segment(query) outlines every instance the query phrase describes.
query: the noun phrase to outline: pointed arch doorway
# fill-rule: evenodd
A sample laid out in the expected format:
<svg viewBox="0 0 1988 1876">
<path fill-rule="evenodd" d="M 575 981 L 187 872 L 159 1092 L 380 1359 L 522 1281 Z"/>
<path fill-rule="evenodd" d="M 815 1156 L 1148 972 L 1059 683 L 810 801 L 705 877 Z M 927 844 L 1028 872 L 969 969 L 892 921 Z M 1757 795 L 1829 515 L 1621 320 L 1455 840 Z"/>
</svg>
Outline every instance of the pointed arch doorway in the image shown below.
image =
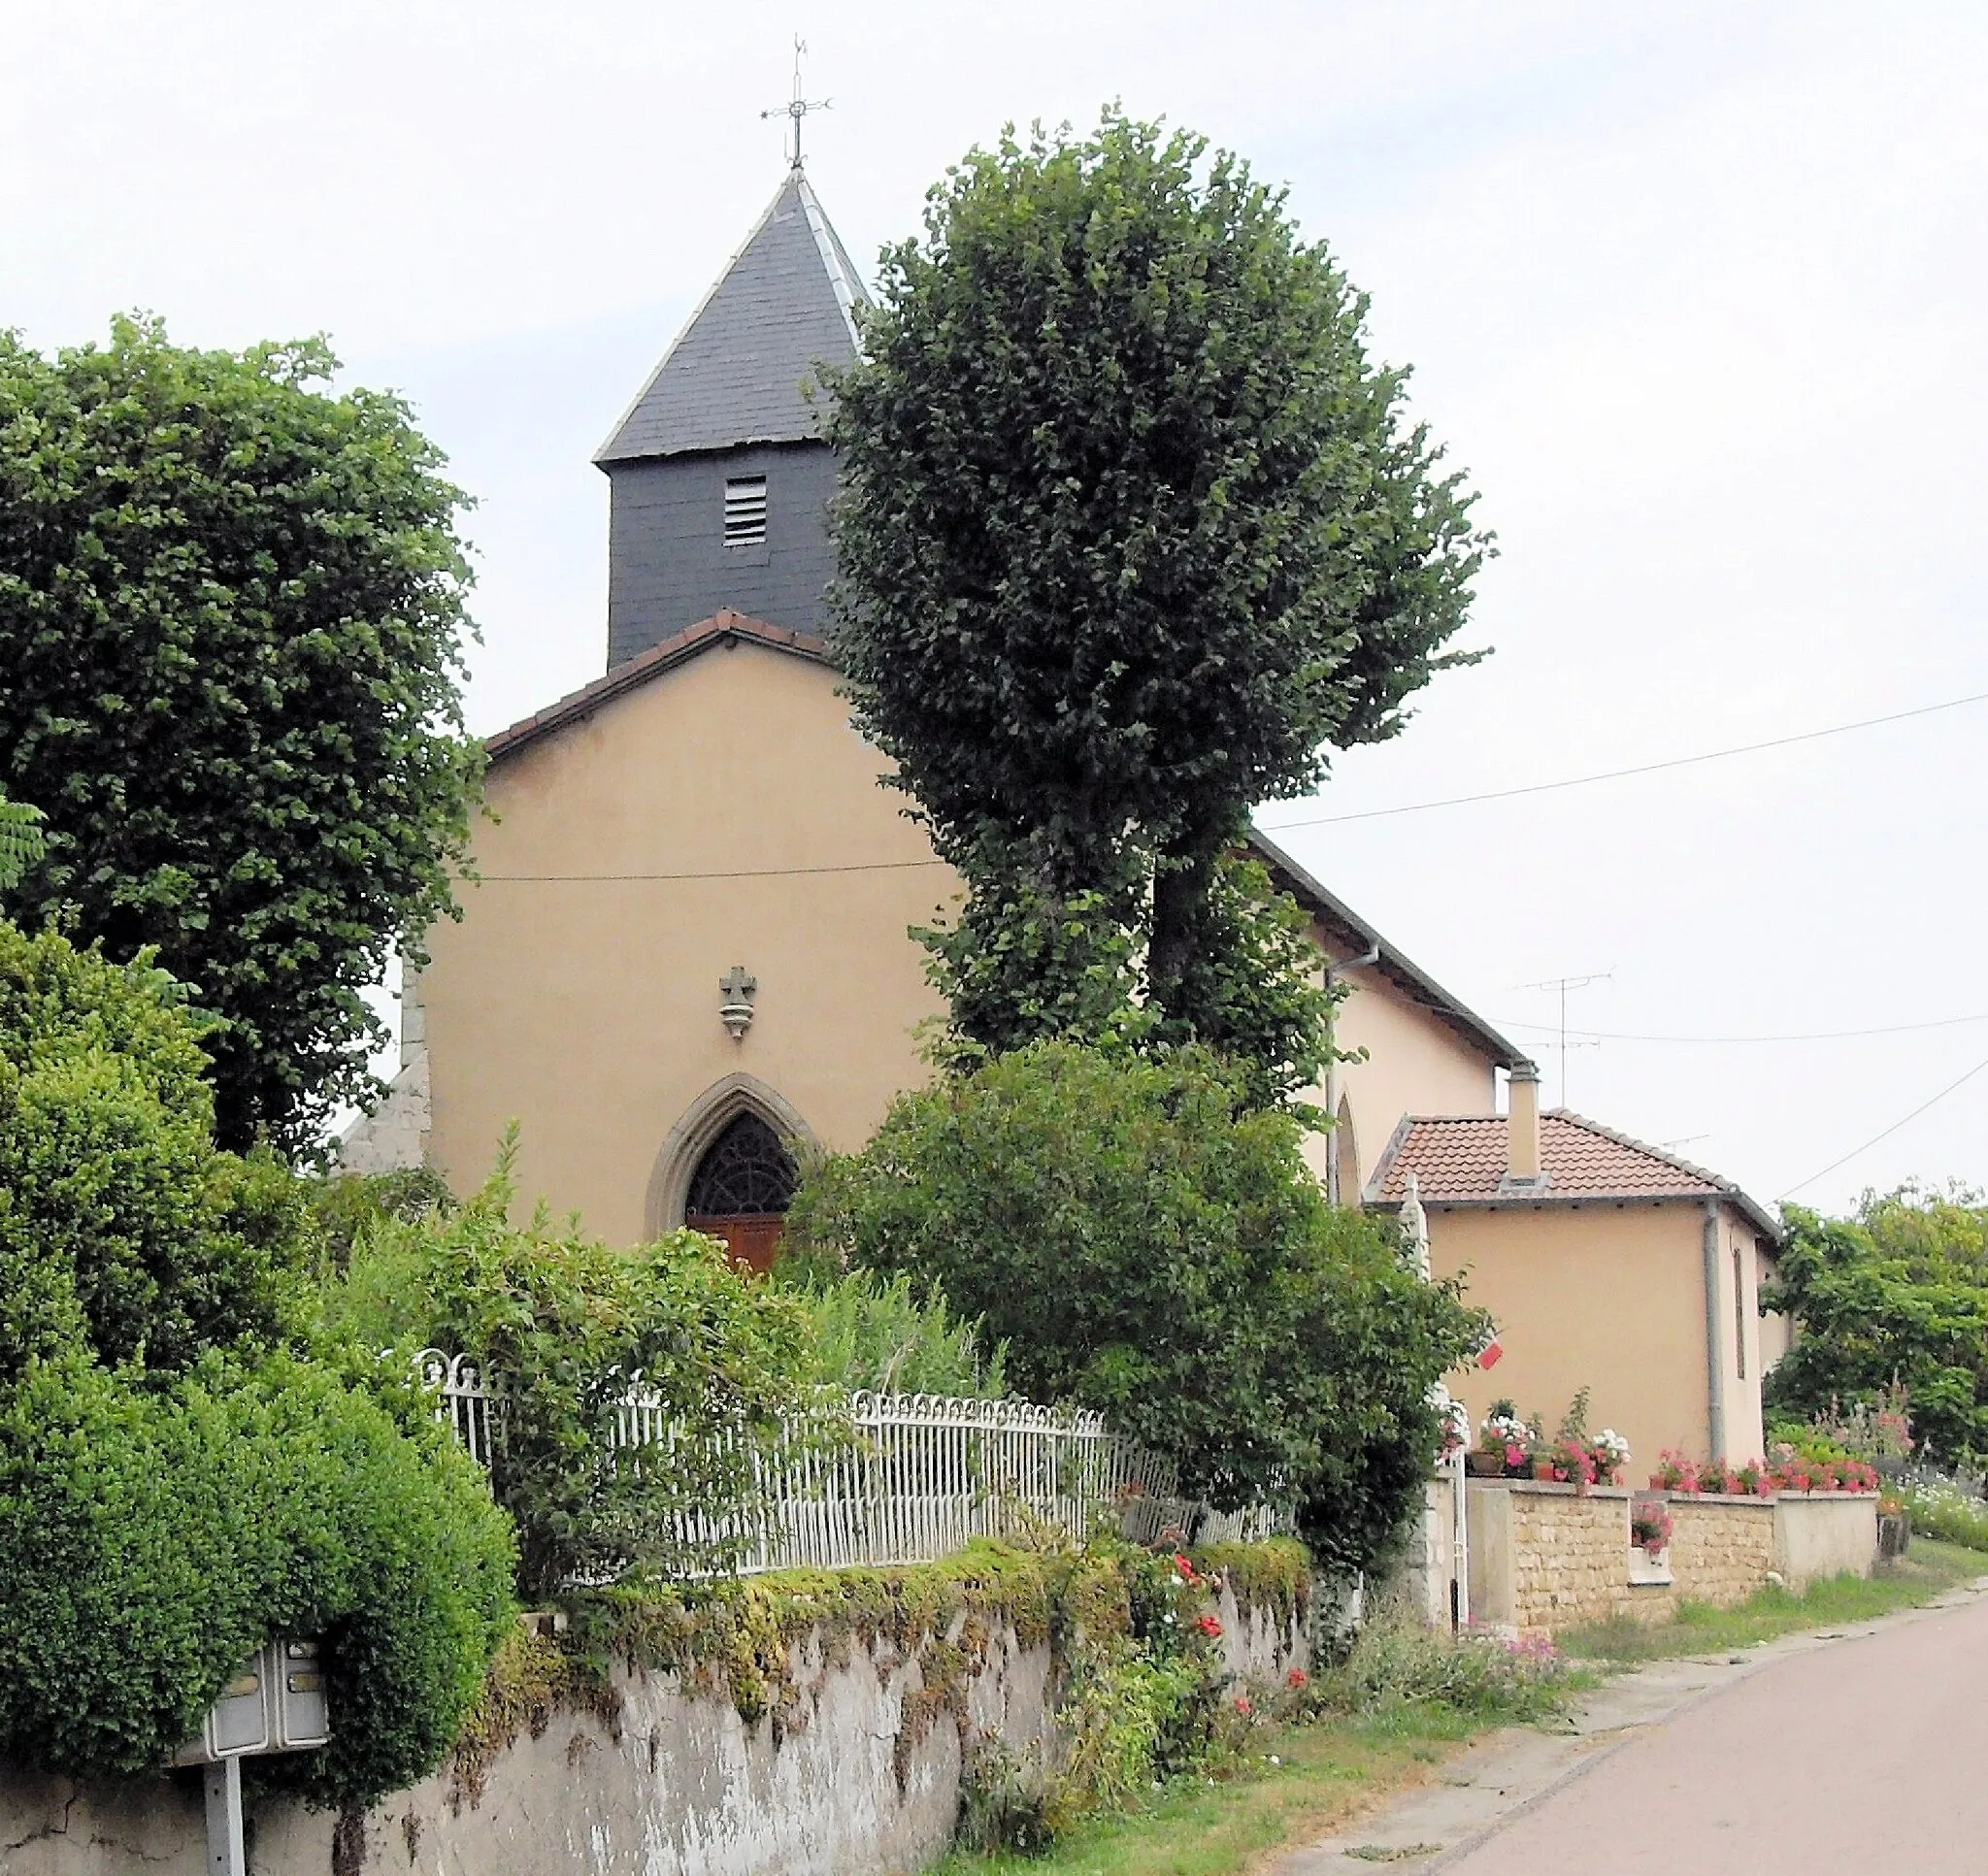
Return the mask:
<svg viewBox="0 0 1988 1876">
<path fill-rule="evenodd" d="M 783 1224 L 799 1176 L 793 1156 L 775 1129 L 751 1107 L 736 1111 L 705 1148 L 690 1172 L 682 1218 L 685 1226 L 725 1241 L 735 1262 L 764 1274 L 779 1253 Z"/>
</svg>

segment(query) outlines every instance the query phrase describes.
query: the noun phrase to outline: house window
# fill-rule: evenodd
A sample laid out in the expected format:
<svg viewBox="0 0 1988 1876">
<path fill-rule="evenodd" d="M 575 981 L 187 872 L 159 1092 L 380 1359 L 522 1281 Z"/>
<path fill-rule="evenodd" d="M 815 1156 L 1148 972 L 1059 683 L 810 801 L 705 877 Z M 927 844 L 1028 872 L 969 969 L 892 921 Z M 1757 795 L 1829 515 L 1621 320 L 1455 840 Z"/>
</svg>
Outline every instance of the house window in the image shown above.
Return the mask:
<svg viewBox="0 0 1988 1876">
<path fill-rule="evenodd" d="M 727 478 L 725 485 L 724 519 L 724 541 L 728 548 L 763 543 L 767 538 L 767 480 L 764 476 Z"/>
<path fill-rule="evenodd" d="M 1744 1380 L 1747 1376 L 1746 1354 L 1746 1317 L 1741 1248 L 1737 1239 L 1732 1246 L 1733 1274 L 1734 1282 L 1737 1370 L 1738 1378 Z"/>
</svg>

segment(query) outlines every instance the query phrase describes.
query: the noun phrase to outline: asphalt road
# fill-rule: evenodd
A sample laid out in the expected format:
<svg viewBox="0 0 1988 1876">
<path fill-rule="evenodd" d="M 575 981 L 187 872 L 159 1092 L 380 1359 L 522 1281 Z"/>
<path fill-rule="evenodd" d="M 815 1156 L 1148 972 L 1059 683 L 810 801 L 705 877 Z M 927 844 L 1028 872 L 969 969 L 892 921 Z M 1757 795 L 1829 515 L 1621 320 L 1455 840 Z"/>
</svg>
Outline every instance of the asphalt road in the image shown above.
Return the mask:
<svg viewBox="0 0 1988 1876">
<path fill-rule="evenodd" d="M 1440 1861 L 1445 1876 L 1829 1876 L 1840 1872 L 1889 1871 L 1905 1876 L 1988 1876 L 1988 1596 L 1769 1662 L 1635 1735 L 1459 1858 Z"/>
</svg>

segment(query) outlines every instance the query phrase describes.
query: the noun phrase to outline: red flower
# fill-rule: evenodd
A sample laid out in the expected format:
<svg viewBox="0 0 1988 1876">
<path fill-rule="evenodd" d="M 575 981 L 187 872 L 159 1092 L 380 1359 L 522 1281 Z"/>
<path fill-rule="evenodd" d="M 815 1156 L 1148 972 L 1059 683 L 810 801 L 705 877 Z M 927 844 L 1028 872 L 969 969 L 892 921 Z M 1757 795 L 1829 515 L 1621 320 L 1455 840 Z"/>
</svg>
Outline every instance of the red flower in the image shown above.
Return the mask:
<svg viewBox="0 0 1988 1876">
<path fill-rule="evenodd" d="M 1222 1624 L 1217 1617 L 1210 1613 L 1204 1613 L 1196 1618 L 1195 1625 L 1203 1634 L 1212 1639 L 1220 1637 L 1223 1631 Z"/>
<path fill-rule="evenodd" d="M 1200 1579 L 1189 1558 L 1183 1553 L 1176 1553 L 1174 1559 L 1175 1567 L 1187 1585 L 1199 1584 Z"/>
<path fill-rule="evenodd" d="M 1253 1713 L 1253 1708 L 1249 1699 L 1243 1695 L 1238 1695 L 1234 1702 L 1236 1710 L 1241 1716 L 1247 1717 Z"/>
<path fill-rule="evenodd" d="M 1287 1684 L 1294 1691 L 1304 1689 L 1309 1683 L 1309 1676 L 1305 1670 L 1294 1667 L 1287 1673 Z"/>
</svg>

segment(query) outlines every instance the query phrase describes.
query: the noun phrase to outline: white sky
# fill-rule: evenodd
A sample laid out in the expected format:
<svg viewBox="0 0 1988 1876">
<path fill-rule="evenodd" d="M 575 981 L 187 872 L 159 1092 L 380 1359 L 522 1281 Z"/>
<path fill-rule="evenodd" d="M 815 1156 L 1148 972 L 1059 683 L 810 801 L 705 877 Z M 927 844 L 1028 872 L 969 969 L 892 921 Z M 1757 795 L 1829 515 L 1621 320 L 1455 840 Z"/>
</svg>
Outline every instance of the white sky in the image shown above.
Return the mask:
<svg viewBox="0 0 1988 1876">
<path fill-rule="evenodd" d="M 1988 10 L 1978 6 L 1407 4 L 1104 5 L 521 4 L 0 1 L 0 318 L 46 347 L 100 335 L 114 309 L 155 309 L 182 343 L 223 344 L 328 330 L 356 380 L 402 388 L 476 496 L 482 631 L 469 708 L 489 731 L 597 674 L 604 654 L 606 484 L 587 458 L 779 181 L 789 38 L 811 41 L 810 173 L 858 259 L 913 228 L 926 184 L 1007 119 L 1091 120 L 1104 99 L 1200 128 L 1289 185 L 1291 210 L 1370 293 L 1379 353 L 1415 364 L 1417 407 L 1472 474 L 1503 553 L 1483 578 L 1474 636 L 1498 655 L 1436 685 L 1398 742 L 1345 756 L 1322 804 L 1266 808 L 1268 826 L 1663 759 L 1988 691 L 1978 573 L 1988 412 L 1982 237 L 1988 226 Z M 1291 832 L 1291 850 L 1441 980 L 1541 1052 L 1548 1100 L 1561 1095 L 1543 978 L 1611 971 L 1570 1003 L 1574 1024 L 1612 1035 L 1755 1036 L 1986 1018 L 1988 704 L 1785 750 L 1552 795 Z M 1731 1173 L 1770 1201 L 1988 1058 L 1988 1020 L 1853 1040 L 1753 1045 L 1609 1040 L 1568 1053 L 1572 1105 Z M 1909 1175 L 1988 1182 L 1988 1070 L 1800 1197 L 1830 1207 Z"/>
</svg>

